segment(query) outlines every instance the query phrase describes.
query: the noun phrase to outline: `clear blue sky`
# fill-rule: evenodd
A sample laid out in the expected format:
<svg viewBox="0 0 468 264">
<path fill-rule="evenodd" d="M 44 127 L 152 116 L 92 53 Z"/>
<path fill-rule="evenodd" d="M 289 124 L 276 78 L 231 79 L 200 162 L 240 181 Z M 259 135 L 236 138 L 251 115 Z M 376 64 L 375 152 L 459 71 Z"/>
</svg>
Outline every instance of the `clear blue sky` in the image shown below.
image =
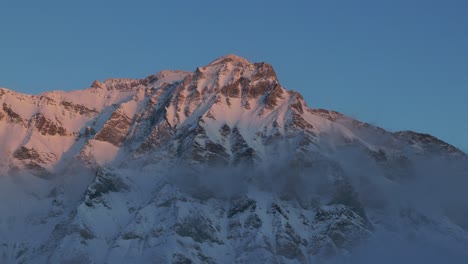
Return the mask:
<svg viewBox="0 0 468 264">
<path fill-rule="evenodd" d="M 196 66 L 203 65 L 222 55 L 233 53 L 254 61 L 266 61 L 274 65 L 283 86 L 301 92 L 310 106 L 337 110 L 351 116 L 391 130 L 414 130 L 432 134 L 467 151 L 468 145 L 468 1 L 443 0 L 341 1 L 336 0 L 306 1 L 257 1 L 253 0 L 223 1 L 204 0 L 196 1 L 108 1 L 102 0 L 88 1 L 16 1 L 6 0 L 0 2 L 0 86 L 27 93 L 39 93 L 46 90 L 68 90 L 86 88 L 96 79 L 103 80 L 110 77 L 129 77 L 140 78 L 164 69 L 194 70 Z"/>
</svg>

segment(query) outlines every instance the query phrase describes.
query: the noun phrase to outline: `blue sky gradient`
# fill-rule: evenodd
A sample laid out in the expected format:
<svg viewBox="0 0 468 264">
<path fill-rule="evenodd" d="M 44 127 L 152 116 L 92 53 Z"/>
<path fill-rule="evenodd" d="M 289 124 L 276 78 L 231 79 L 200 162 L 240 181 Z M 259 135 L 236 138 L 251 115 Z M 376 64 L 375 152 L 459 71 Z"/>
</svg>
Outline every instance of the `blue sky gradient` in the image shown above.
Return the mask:
<svg viewBox="0 0 468 264">
<path fill-rule="evenodd" d="M 340 1 L 336 0 L 318 1 L 251 1 L 240 0 L 236 1 L 88 1 L 7 1 L 0 2 L 0 86 L 26 93 L 38 93 L 48 90 L 69 90 L 87 88 L 95 79 L 102 80 L 112 77 L 124 77 L 141 78 L 164 69 L 194 70 L 196 66 L 203 65 L 222 55 L 233 53 L 245 57 L 251 61 L 266 61 L 273 65 L 282 84 L 287 88 L 301 92 L 310 106 L 337 110 L 352 117 L 392 130 L 414 130 L 432 134 L 467 151 L 468 75 L 468 1 L 444 0 Z"/>
</svg>

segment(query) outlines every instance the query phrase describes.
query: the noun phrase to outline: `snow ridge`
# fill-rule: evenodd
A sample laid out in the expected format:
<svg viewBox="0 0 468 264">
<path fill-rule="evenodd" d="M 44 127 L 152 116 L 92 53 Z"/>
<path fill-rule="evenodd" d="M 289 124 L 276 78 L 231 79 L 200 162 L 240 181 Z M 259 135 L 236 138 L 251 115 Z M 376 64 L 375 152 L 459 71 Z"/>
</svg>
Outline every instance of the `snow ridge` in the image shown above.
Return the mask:
<svg viewBox="0 0 468 264">
<path fill-rule="evenodd" d="M 354 248 L 380 232 L 391 232 L 398 235 L 439 236 L 468 246 L 467 220 L 455 212 L 465 204 L 436 198 L 433 203 L 440 204 L 440 215 L 424 212 L 413 193 L 419 193 L 419 187 L 432 173 L 440 185 L 446 184 L 438 175 L 440 168 L 447 168 L 441 175 L 458 175 L 466 169 L 467 157 L 462 151 L 432 136 L 409 131 L 393 133 L 333 111 L 308 107 L 300 94 L 282 87 L 272 66 L 266 63 L 253 63 L 235 55 L 226 55 L 192 72 L 178 71 L 163 71 L 142 79 L 109 79 L 103 82 L 94 81 L 89 88 L 70 92 L 54 91 L 31 96 L 0 88 L 0 178 L 7 202 L 12 189 L 22 206 L 32 205 L 17 213 L 14 205 L 4 201 L 0 209 L 0 242 L 0 263 L 13 263 L 146 263 L 150 261 L 165 263 L 313 263 L 335 256 L 348 256 Z M 24 228 L 28 229 L 29 237 L 20 235 Z M 460 178 L 448 176 L 453 183 Z"/>
</svg>

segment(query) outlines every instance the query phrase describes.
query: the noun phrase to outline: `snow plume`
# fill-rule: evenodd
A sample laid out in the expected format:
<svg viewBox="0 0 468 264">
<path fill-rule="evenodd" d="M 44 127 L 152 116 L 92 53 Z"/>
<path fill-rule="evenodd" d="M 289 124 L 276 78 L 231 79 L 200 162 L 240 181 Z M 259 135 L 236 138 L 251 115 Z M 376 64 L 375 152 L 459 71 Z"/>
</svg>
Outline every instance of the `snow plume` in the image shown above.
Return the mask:
<svg viewBox="0 0 468 264">
<path fill-rule="evenodd" d="M 336 153 L 332 160 L 319 155 L 308 164 L 299 163 L 289 158 L 279 158 L 274 161 L 265 161 L 254 167 L 250 166 L 218 167 L 194 167 L 179 161 L 177 167 L 169 171 L 167 179 L 183 190 L 204 190 L 214 196 L 227 198 L 246 193 L 253 188 L 262 191 L 270 192 L 283 199 L 287 198 L 308 201 L 318 198 L 329 203 L 334 190 L 345 185 L 349 185 L 349 191 L 354 192 L 364 207 L 377 210 L 387 209 L 391 210 L 406 206 L 417 208 L 427 215 L 441 215 L 448 214 L 450 219 L 465 228 L 468 227 L 468 193 L 465 188 L 468 184 L 468 161 L 461 159 L 448 160 L 440 159 L 415 159 L 405 172 L 392 171 L 396 168 L 386 168 L 370 163 L 368 159 L 361 158 L 365 155 L 356 150 L 350 152 L 347 150 Z"/>
<path fill-rule="evenodd" d="M 359 245 L 352 251 L 350 255 L 344 256 L 335 256 L 328 260 L 321 262 L 327 264 L 365 264 L 369 263 L 390 264 L 396 263 L 407 264 L 437 264 L 442 263 L 461 264 L 466 263 L 468 256 L 465 246 L 453 241 L 447 241 L 444 236 L 435 237 L 437 236 L 429 237 L 425 240 L 420 240 L 403 236 L 394 232 L 383 231 L 374 234 L 370 240 L 365 243 Z"/>
<path fill-rule="evenodd" d="M 209 198 L 222 199 L 229 199 L 258 192 L 263 192 L 268 193 L 279 199 L 294 200 L 311 206 L 311 201 L 320 198 L 326 200 L 326 195 L 337 183 L 342 177 L 341 173 L 334 163 L 328 163 L 328 161 L 319 161 L 313 166 L 308 168 L 304 167 L 300 168 L 290 161 L 284 160 L 277 160 L 273 163 L 265 162 L 257 166 L 249 166 L 239 165 L 226 167 L 218 166 L 193 166 L 181 161 L 177 162 L 177 166 L 173 167 L 164 174 L 162 182 L 167 182 L 176 187 L 181 191 L 195 197 L 202 196 Z M 333 170 L 338 170 L 329 175 L 325 176 Z"/>
<path fill-rule="evenodd" d="M 442 159 L 438 157 L 413 157 L 411 166 L 404 172 L 389 171 L 391 168 L 383 168 L 365 161 L 363 153 L 347 150 L 340 153 L 335 157 L 346 173 L 350 183 L 359 195 L 359 199 L 366 211 L 367 215 L 374 224 L 375 232 L 367 241 L 360 243 L 346 256 L 336 256 L 329 260 L 328 264 L 355 263 L 465 263 L 468 256 L 468 242 L 466 238 L 468 223 L 468 194 L 465 189 L 468 184 L 468 163 L 466 159 Z"/>
<path fill-rule="evenodd" d="M 464 228 L 468 228 L 468 194 L 465 189 L 468 184 L 468 163 L 466 159 L 442 159 L 438 157 L 413 157 L 411 163 L 405 164 L 405 171 L 400 167 L 387 167 L 377 166 L 363 159 L 362 153 L 345 151 L 338 154 L 335 158 L 346 173 L 348 179 L 359 195 L 361 201 L 366 208 L 378 210 L 398 210 L 405 207 L 414 208 L 424 215 L 438 217 L 445 217 Z"/>
<path fill-rule="evenodd" d="M 94 83 L 91 88 L 72 92 L 52 92 L 33 97 L 6 90 L 1 94 L 0 125 L 0 172 L 12 173 L 0 177 L 0 263 L 145 263 L 149 262 L 172 263 L 323 263 L 322 259 L 340 255 L 339 261 L 361 263 L 367 258 L 383 264 L 379 256 L 394 256 L 399 263 L 410 253 L 416 263 L 435 255 L 458 258 L 458 247 L 468 248 L 467 156 L 456 148 L 430 135 L 407 131 L 393 133 L 328 110 L 308 108 L 299 93 L 285 90 L 280 84 L 272 67 L 265 63 L 251 63 L 235 56 L 225 56 L 191 73 L 175 71 L 163 72 L 141 80 L 117 79 Z"/>
<path fill-rule="evenodd" d="M 208 200 L 212 198 L 227 200 L 245 196 L 255 199 L 269 199 L 273 201 L 283 201 L 296 208 L 316 210 L 324 205 L 343 204 L 364 215 L 372 225 L 373 235 L 367 239 L 357 243 L 345 253 L 328 259 L 329 263 L 440 263 L 444 261 L 448 263 L 464 263 L 467 257 L 468 241 L 465 236 L 468 220 L 468 195 L 465 190 L 468 185 L 467 168 L 466 160 L 418 159 L 404 172 L 392 171 L 369 163 L 358 150 L 343 150 L 336 153 L 332 161 L 319 155 L 308 165 L 294 163 L 291 159 L 279 159 L 274 162 L 267 162 L 255 167 L 246 166 L 226 167 L 206 167 L 195 169 L 190 166 L 179 166 L 168 174 L 168 179 L 183 192 L 193 197 Z"/>
<path fill-rule="evenodd" d="M 69 234 L 72 226 L 86 243 L 99 243 L 99 250 L 76 241 L 81 255 L 87 255 L 91 259 L 117 261 L 121 253 L 133 250 L 128 242 L 150 232 L 147 228 L 166 238 L 158 242 L 149 242 L 164 246 L 164 251 L 177 251 L 179 246 L 161 241 L 172 241 L 172 228 L 188 244 L 186 236 L 190 236 L 203 247 L 203 252 L 219 262 L 228 255 L 240 261 L 283 260 L 286 264 L 296 258 L 302 263 L 320 262 L 333 264 L 350 263 L 439 263 L 443 260 L 448 263 L 462 263 L 468 243 L 466 232 L 468 198 L 463 187 L 467 185 L 466 162 L 462 160 L 419 160 L 405 171 L 390 171 L 367 161 L 359 150 L 340 150 L 332 157 L 316 154 L 306 161 L 297 157 L 278 157 L 273 161 L 260 162 L 255 166 L 238 166 L 224 167 L 193 165 L 183 161 L 137 168 L 98 168 L 97 172 L 82 169 L 81 165 L 72 166 L 58 177 L 45 180 L 29 174 L 20 174 L 1 177 L 0 194 L 3 202 L 0 209 L 1 239 L 9 242 L 1 250 L 5 261 L 14 263 L 22 253 L 27 263 L 38 254 L 43 254 L 44 263 L 51 260 L 63 260 L 68 254 L 67 243 L 75 244 L 74 239 L 68 238 L 51 242 L 50 237 L 65 221 L 69 227 L 60 232 Z M 253 247 L 239 253 L 223 247 L 217 255 L 207 249 L 207 244 L 224 245 L 248 243 L 230 229 L 235 221 L 246 221 L 243 225 L 252 225 L 249 235 L 264 237 L 276 246 L 267 252 L 260 250 L 264 246 Z M 330 254 L 322 250 L 314 251 L 317 236 L 322 238 L 329 235 L 320 231 L 328 226 L 338 226 L 338 222 L 354 230 L 349 236 L 360 230 L 366 235 L 347 244 L 330 235 L 335 247 Z M 205 231 L 200 231 L 195 223 L 186 221 L 191 218 L 204 222 Z M 61 249 L 45 252 L 36 251 L 43 245 Z M 147 257 L 141 256 L 127 259 L 144 261 Z M 292 241 L 309 241 L 281 244 L 296 236 Z M 194 226 L 189 229 L 180 229 L 186 224 Z M 98 227 L 105 224 L 106 232 Z M 342 216 L 350 217 L 344 223 Z M 164 217 L 158 218 L 160 210 Z M 214 242 L 199 242 L 207 239 Z M 105 241 L 113 241 L 111 246 Z M 190 251 L 192 246 L 185 246 Z"/>
</svg>

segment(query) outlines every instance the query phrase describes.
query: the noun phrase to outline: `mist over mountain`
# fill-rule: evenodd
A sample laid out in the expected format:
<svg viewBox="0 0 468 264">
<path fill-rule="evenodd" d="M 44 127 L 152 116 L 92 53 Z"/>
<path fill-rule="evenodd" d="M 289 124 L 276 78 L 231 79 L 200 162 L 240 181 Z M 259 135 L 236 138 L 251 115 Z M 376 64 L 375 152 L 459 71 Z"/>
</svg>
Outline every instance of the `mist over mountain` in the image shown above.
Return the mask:
<svg viewBox="0 0 468 264">
<path fill-rule="evenodd" d="M 163 71 L 143 79 L 109 79 L 103 82 L 94 81 L 89 88 L 70 92 L 54 91 L 30 96 L 0 88 L 0 263 L 328 263 L 441 263 L 465 263 L 468 258 L 468 193 L 468 156 L 459 149 L 430 135 L 411 131 L 391 132 L 334 111 L 308 107 L 300 94 L 282 87 L 272 66 L 266 63 L 253 63 L 234 55 L 227 55 L 193 71 Z"/>
</svg>

